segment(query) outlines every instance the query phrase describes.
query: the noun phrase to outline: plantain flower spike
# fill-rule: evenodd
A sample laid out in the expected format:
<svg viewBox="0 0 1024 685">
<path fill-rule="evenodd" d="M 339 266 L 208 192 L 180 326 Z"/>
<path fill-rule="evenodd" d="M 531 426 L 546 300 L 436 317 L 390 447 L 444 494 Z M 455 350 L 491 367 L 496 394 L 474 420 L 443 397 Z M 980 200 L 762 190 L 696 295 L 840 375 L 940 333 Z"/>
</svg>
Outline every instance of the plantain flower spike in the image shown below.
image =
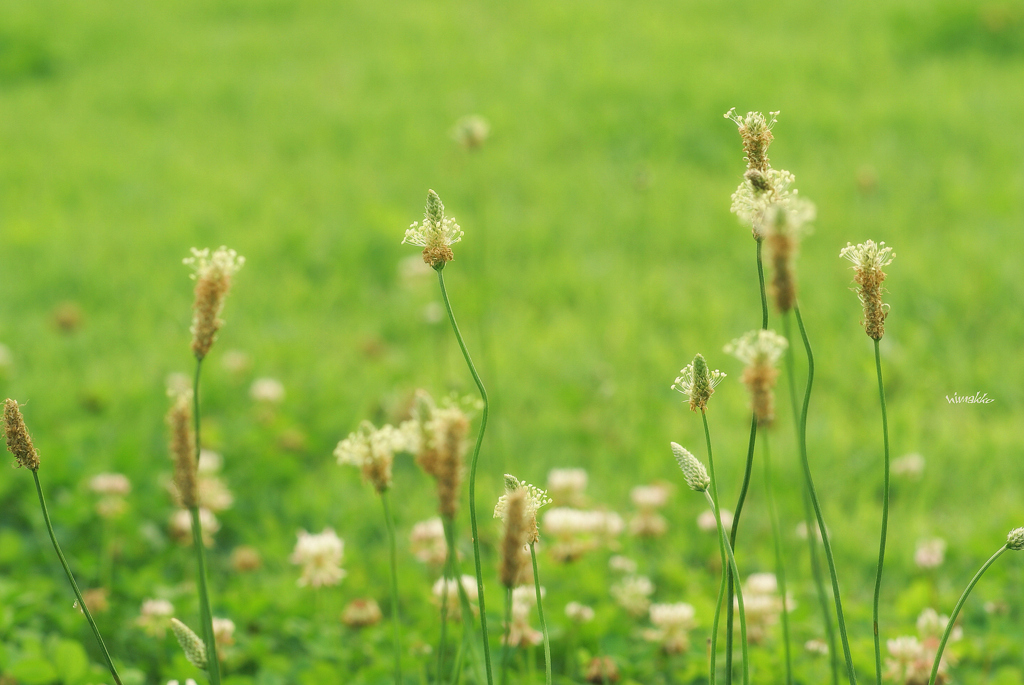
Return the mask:
<svg viewBox="0 0 1024 685">
<path fill-rule="evenodd" d="M 1008 534 L 1006 546 L 1011 550 L 1018 551 L 1024 550 L 1024 527 L 1011 530 L 1009 534 Z"/>
<path fill-rule="evenodd" d="M 737 124 L 743 143 L 745 155 L 749 170 L 754 170 L 766 173 L 770 167 L 767 151 L 774 137 L 771 130 L 777 120 L 778 111 L 769 113 L 767 118 L 762 112 L 749 112 L 742 117 L 736 113 L 737 109 L 733 108 L 723 116 Z"/>
<path fill-rule="evenodd" d="M 189 628 L 179 620 L 175 618 L 171 618 L 170 623 L 172 630 L 180 645 L 188 661 L 197 668 L 206 670 L 207 665 L 207 657 L 205 645 L 201 639 Z"/>
<path fill-rule="evenodd" d="M 765 330 L 756 330 L 749 332 L 727 344 L 723 350 L 746 364 L 742 379 L 751 394 L 752 409 L 759 426 L 769 427 L 774 419 L 774 389 L 778 374 L 776 364 L 788 346 L 788 341 L 773 331 Z"/>
<path fill-rule="evenodd" d="M 230 288 L 232 276 L 240 270 L 245 263 L 245 259 L 232 250 L 222 246 L 211 254 L 209 249 L 191 248 L 192 256 L 184 259 L 183 263 L 192 267 L 196 271 L 191 276 L 196 282 L 192 324 L 190 330 L 193 336 L 191 347 L 194 354 L 198 360 L 202 360 L 208 353 L 223 322 L 219 317 L 223 309 L 225 298 Z"/>
<path fill-rule="evenodd" d="M 33 444 L 18 405 L 17 401 L 9 398 L 5 400 L 4 407 L 5 436 L 8 449 L 15 457 L 19 467 L 27 468 L 33 471 L 37 471 L 40 464 L 38 453 Z"/>
<path fill-rule="evenodd" d="M 510 589 L 516 586 L 525 570 L 525 560 L 522 552 L 527 541 L 526 506 L 527 494 L 524 489 L 517 489 L 510 493 L 503 495 L 499 501 L 499 506 L 504 505 L 504 510 L 500 516 L 504 521 L 504 530 L 500 548 L 501 554 L 501 560 L 499 570 L 500 581 L 505 587 Z M 498 518 L 498 506 L 494 511 Z"/>
<path fill-rule="evenodd" d="M 406 230 L 402 243 L 423 247 L 423 261 L 439 272 L 447 262 L 455 259 L 451 246 L 461 240 L 464 233 L 453 218 L 445 216 L 443 204 L 434 190 L 429 190 L 427 198 L 423 223 L 415 222 Z"/>
<path fill-rule="evenodd" d="M 880 340 L 884 334 L 884 322 L 889 312 L 889 305 L 882 302 L 882 283 L 887 276 L 882 269 L 893 261 L 892 247 L 885 247 L 885 242 L 875 243 L 871 239 L 855 246 L 850 243 L 840 251 L 840 256 L 852 262 L 855 273 L 855 281 L 860 288 L 854 289 L 863 307 L 864 315 L 863 325 L 868 336 L 875 340 Z"/>
<path fill-rule="evenodd" d="M 683 473 L 688 486 L 693 490 L 699 492 L 703 492 L 707 490 L 711 483 L 710 478 L 704 466 L 694 455 L 677 443 L 671 442 L 671 448 L 678 464 Z"/>
<path fill-rule="evenodd" d="M 690 364 L 683 368 L 671 387 L 686 396 L 690 402 L 690 409 L 695 412 L 699 410 L 702 412 L 706 410 L 707 403 L 713 393 L 715 387 L 728 375 L 718 370 L 710 370 L 703 356 L 698 353 Z"/>
<path fill-rule="evenodd" d="M 536 514 L 540 507 L 551 504 L 553 500 L 549 497 L 546 491 L 518 479 L 512 475 L 506 473 L 504 477 L 505 485 L 505 494 L 500 497 L 494 511 L 494 518 L 501 518 L 508 524 L 507 510 L 509 498 L 517 492 L 525 492 L 525 506 L 523 515 L 526 527 L 525 544 L 531 544 L 539 541 L 539 533 L 536 520 Z"/>
<path fill-rule="evenodd" d="M 181 500 L 182 505 L 190 509 L 198 506 L 197 464 L 194 445 L 194 438 L 191 428 L 191 391 L 178 393 L 167 417 L 171 435 L 169 447 L 174 463 L 174 483 Z"/>
</svg>

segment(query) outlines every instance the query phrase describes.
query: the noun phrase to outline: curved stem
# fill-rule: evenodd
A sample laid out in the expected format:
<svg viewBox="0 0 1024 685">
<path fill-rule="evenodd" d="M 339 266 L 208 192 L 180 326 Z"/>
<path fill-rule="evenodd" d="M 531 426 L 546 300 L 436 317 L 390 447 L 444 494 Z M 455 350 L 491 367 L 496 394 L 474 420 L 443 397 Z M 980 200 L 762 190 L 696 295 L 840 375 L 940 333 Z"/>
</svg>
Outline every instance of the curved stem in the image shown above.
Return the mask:
<svg viewBox="0 0 1024 685">
<path fill-rule="evenodd" d="M 206 561 L 199 510 L 198 506 L 191 506 L 190 510 L 192 526 L 194 551 L 197 559 L 197 577 L 199 593 L 200 614 L 207 657 L 207 671 L 211 685 L 220 685 L 220 667 L 212 624 L 212 614 L 208 591 Z M 200 414 L 200 405 L 199 392 L 202 358 L 197 358 L 193 389 L 193 411 L 196 467 L 197 469 L 201 453 Z"/>
<path fill-rule="evenodd" d="M 807 415 L 813 382 L 814 366 L 813 355 L 798 305 L 794 305 L 794 312 L 804 345 L 808 361 L 808 372 L 804 398 L 800 418 L 800 452 L 808 491 L 818 524 L 831 578 L 837 619 L 847 667 L 850 684 L 856 685 L 856 679 L 843 611 L 838 581 L 833 554 L 823 516 L 814 486 L 807 455 L 806 434 Z M 809 537 L 813 534 L 808 530 Z"/>
<path fill-rule="evenodd" d="M 717 484 L 712 448 L 706 413 L 702 409 L 702 416 L 708 454 L 709 474 L 711 480 L 710 495 L 713 512 L 716 518 L 717 526 L 721 532 L 719 543 L 722 572 L 719 592 L 713 622 L 711 641 L 711 654 L 709 680 L 711 685 L 716 685 L 717 653 L 717 640 L 720 618 L 722 601 L 725 591 L 727 577 L 730 573 L 725 547 L 725 536 L 721 521 Z"/>
<path fill-rule="evenodd" d="M 890 472 L 890 455 L 886 405 L 880 360 L 879 340 L 875 339 L 874 344 L 874 349 L 882 419 L 884 451 L 884 476 L 881 529 L 878 562 L 874 588 L 873 605 L 873 630 L 876 672 L 876 685 L 881 685 L 882 679 L 882 668 L 879 629 L 879 601 L 887 534 L 889 506 Z"/>
<path fill-rule="evenodd" d="M 743 478 L 740 492 L 732 522 L 729 543 L 735 551 L 738 529 L 741 515 L 749 487 L 752 471 L 757 429 L 757 418 L 752 413 L 748 450 Z M 728 584 L 726 601 L 727 621 L 726 648 L 726 684 L 731 683 L 732 671 L 734 611 L 733 598 L 735 590 L 734 585 L 737 581 L 730 570 L 728 577 Z"/>
<path fill-rule="evenodd" d="M 763 237 L 756 240 L 756 260 L 759 280 L 762 311 L 762 330 L 767 330 L 769 317 L 766 293 L 762 255 Z"/>
<path fill-rule="evenodd" d="M 471 461 L 469 485 L 469 503 L 479 604 L 487 683 L 493 685 L 489 640 L 488 635 L 481 559 L 475 501 L 475 481 L 479 454 L 487 422 L 489 405 L 487 393 L 482 381 L 475 367 L 457 324 L 444 283 L 442 266 L 436 270 L 440 288 L 447 313 L 455 335 L 468 367 L 480 393 L 483 404 L 480 425 Z"/>
<path fill-rule="evenodd" d="M 48 513 L 40 483 L 37 470 L 33 469 L 32 472 L 46 528 L 56 553 L 71 585 L 80 607 L 85 616 L 102 653 L 108 669 L 117 685 L 121 685 L 121 681 L 92 615 L 84 599 L 57 541 Z"/>
<path fill-rule="evenodd" d="M 389 544 L 391 575 L 392 612 L 394 632 L 395 669 L 396 685 L 401 685 L 402 681 L 399 601 L 397 578 L 397 551 L 393 517 L 390 510 L 388 492 L 384 491 L 380 493 L 383 506 Z"/>
<path fill-rule="evenodd" d="M 749 681 L 747 646 L 747 631 L 744 602 L 741 587 L 736 585 L 736 597 L 739 609 L 741 636 L 741 657 L 743 662 L 742 679 L 743 685 L 748 685 Z M 724 527 L 718 517 L 718 525 L 719 537 L 723 541 L 728 557 L 730 567 L 736 578 L 740 578 L 733 551 L 726 537 Z M 705 489 L 704 493 L 713 511 L 718 516 L 717 508 L 709 492 Z"/>
<path fill-rule="evenodd" d="M 551 656 L 549 635 L 543 608 L 543 604 L 535 548 L 535 544 L 531 542 L 530 546 L 536 595 L 539 617 L 541 624 L 544 644 L 546 685 L 551 685 L 552 680 Z"/>
<path fill-rule="evenodd" d="M 823 618 L 823 622 L 829 649 L 829 658 L 833 685 L 838 685 L 839 679 L 837 643 L 817 549 L 816 537 L 813 533 L 815 526 L 814 518 L 805 476 L 804 498 L 805 522 L 809 552 L 809 558 L 817 595 Z M 791 342 L 786 351 L 785 357 L 791 407 L 797 443 L 801 443 L 800 414 L 796 392 L 793 346 Z M 787 312 L 783 317 L 783 329 L 787 341 L 792 341 L 790 318 Z"/>
<path fill-rule="evenodd" d="M 982 576 L 993 563 L 1007 550 L 1008 546 L 1004 544 L 998 551 L 989 558 L 972 579 L 958 601 L 948 621 L 942 638 L 938 647 L 929 680 L 929 685 L 935 685 L 937 675 L 941 659 L 945 646 L 952 631 L 959 613 L 971 592 Z"/>
<path fill-rule="evenodd" d="M 785 558 L 779 522 L 774 497 L 772 483 L 770 451 L 766 434 L 762 441 L 763 448 L 764 470 L 766 497 L 774 541 L 776 561 L 776 575 L 782 602 L 781 618 L 783 631 L 786 669 L 786 685 L 792 685 L 792 666 L 790 646 L 788 595 L 785 571 Z"/>
</svg>

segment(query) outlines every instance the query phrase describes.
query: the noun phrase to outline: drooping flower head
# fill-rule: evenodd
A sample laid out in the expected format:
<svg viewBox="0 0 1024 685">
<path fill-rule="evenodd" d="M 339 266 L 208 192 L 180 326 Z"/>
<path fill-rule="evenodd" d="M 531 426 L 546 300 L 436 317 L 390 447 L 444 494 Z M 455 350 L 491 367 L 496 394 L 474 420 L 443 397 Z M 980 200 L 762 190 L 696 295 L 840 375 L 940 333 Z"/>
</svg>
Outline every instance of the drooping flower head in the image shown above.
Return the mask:
<svg viewBox="0 0 1024 685">
<path fill-rule="evenodd" d="M 707 490 L 711 483 L 710 478 L 704 466 L 694 455 L 677 443 L 671 442 L 671 448 L 679 466 L 683 473 L 688 486 L 693 490 L 699 492 L 703 492 Z"/>
<path fill-rule="evenodd" d="M 35 471 L 39 468 L 40 462 L 39 455 L 33 444 L 19 408 L 18 402 L 9 398 L 5 400 L 4 409 L 5 437 L 8 450 L 15 456 L 19 466 Z"/>
<path fill-rule="evenodd" d="M 429 190 L 427 198 L 423 223 L 415 222 L 407 229 L 402 243 L 423 247 L 423 260 L 436 270 L 441 270 L 447 262 L 454 259 L 451 246 L 461 240 L 464 234 L 454 218 L 446 217 L 443 204 L 434 190 Z"/>
<path fill-rule="evenodd" d="M 774 421 L 774 388 L 778 373 L 776 364 L 788 346 L 788 341 L 773 331 L 761 329 L 749 332 L 727 344 L 723 350 L 746 364 L 742 379 L 750 392 L 752 409 L 760 426 L 769 426 Z"/>
<path fill-rule="evenodd" d="M 245 259 L 232 250 L 222 246 L 211 254 L 209 249 L 191 248 L 192 256 L 184 259 L 183 263 L 193 267 L 195 272 L 191 276 L 196 282 L 192 325 L 189 331 L 193 334 L 192 349 L 197 359 L 201 360 L 206 356 L 216 337 L 217 332 L 224 322 L 219 318 L 223 308 L 225 298 L 230 288 L 232 276 L 240 270 L 245 263 Z"/>
<path fill-rule="evenodd" d="M 742 117 L 736 113 L 737 109 L 733 108 L 723 116 L 737 124 L 743 143 L 748 169 L 766 172 L 770 167 L 767 155 L 767 150 L 774 137 L 771 130 L 777 121 L 777 116 L 780 112 L 769 112 L 767 118 L 762 112 L 749 112 Z"/>
<path fill-rule="evenodd" d="M 863 325 L 868 336 L 875 340 L 880 340 L 884 333 L 884 323 L 890 307 L 881 301 L 882 283 L 887 276 L 882 269 L 893 261 L 894 256 L 890 247 L 885 247 L 885 242 L 875 243 L 872 239 L 855 246 L 850 243 L 840 251 L 840 256 L 852 262 L 855 273 L 855 281 L 859 287 L 854 289 L 863 307 L 864 315 Z"/>
<path fill-rule="evenodd" d="M 702 355 L 698 353 L 690 364 L 683 368 L 671 387 L 681 393 L 689 399 L 691 411 L 704 411 L 715 387 L 728 375 L 718 370 L 711 370 Z"/>
<path fill-rule="evenodd" d="M 406 433 L 390 425 L 386 425 L 378 429 L 371 422 L 363 421 L 358 431 L 352 433 L 338 444 L 334 452 L 339 464 L 356 466 L 361 469 L 365 479 L 373 484 L 378 493 L 382 493 L 390 488 L 392 481 L 392 467 L 395 452 L 407 449 L 408 438 Z"/>
</svg>

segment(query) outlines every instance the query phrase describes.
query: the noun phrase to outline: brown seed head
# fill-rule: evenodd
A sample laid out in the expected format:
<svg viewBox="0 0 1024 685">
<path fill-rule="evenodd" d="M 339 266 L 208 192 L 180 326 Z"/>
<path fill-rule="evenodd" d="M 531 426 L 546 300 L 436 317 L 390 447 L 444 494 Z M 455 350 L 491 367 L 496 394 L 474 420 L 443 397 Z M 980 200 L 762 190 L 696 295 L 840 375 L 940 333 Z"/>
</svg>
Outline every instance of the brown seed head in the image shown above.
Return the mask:
<svg viewBox="0 0 1024 685">
<path fill-rule="evenodd" d="M 167 421 L 170 428 L 170 452 L 174 462 L 174 483 L 183 506 L 190 508 L 198 506 L 198 492 L 196 474 L 197 468 L 191 423 L 191 410 L 190 395 L 183 393 L 178 395 L 167 416 Z"/>
<path fill-rule="evenodd" d="M 796 239 L 788 232 L 773 230 L 768 233 L 767 240 L 773 272 L 770 288 L 777 307 L 780 313 L 785 313 L 792 309 L 796 300 L 796 281 L 793 268 L 793 264 L 797 243 Z"/>
<path fill-rule="evenodd" d="M 190 330 L 193 336 L 191 347 L 197 359 L 202 360 L 209 351 L 223 322 L 219 317 L 223 309 L 224 300 L 230 288 L 232 276 L 243 266 L 245 260 L 234 251 L 222 246 L 211 255 L 208 249 L 200 250 L 192 249 L 193 257 L 185 259 L 185 263 L 193 266 L 197 272 L 192 276 L 196 281 L 193 311 L 193 321 Z"/>
<path fill-rule="evenodd" d="M 778 112 L 770 112 L 768 118 L 759 112 L 749 112 L 743 117 L 736 114 L 734 108 L 724 116 L 736 123 L 742 139 L 748 169 L 757 170 L 763 173 L 768 171 L 770 164 L 767 154 L 767 150 L 774 138 L 771 130 L 775 123 Z"/>
<path fill-rule="evenodd" d="M 884 322 L 888 314 L 889 306 L 882 302 L 882 284 L 886 277 L 883 267 L 891 263 L 893 258 L 892 249 L 885 246 L 885 242 L 875 243 L 871 239 L 863 243 L 855 246 L 851 244 L 841 250 L 840 255 L 853 263 L 855 272 L 855 281 L 859 287 L 855 290 L 863 307 L 864 317 L 862 323 L 868 336 L 875 340 L 880 340 L 884 334 Z"/>
<path fill-rule="evenodd" d="M 465 438 L 469 429 L 468 419 L 461 411 L 455 408 L 437 410 L 433 422 L 435 426 L 435 439 L 437 443 L 437 468 L 436 473 L 440 513 L 445 519 L 454 519 L 457 511 L 462 473 L 463 454 L 465 450 Z"/>
<path fill-rule="evenodd" d="M 505 527 L 501 547 L 500 581 L 507 588 L 515 587 L 523 571 L 523 556 L 522 551 L 526 543 L 527 530 L 526 521 L 526 510 L 527 490 L 520 488 L 508 494 L 506 501 L 505 520 Z"/>
<path fill-rule="evenodd" d="M 40 462 L 38 453 L 34 447 L 18 405 L 15 400 L 7 398 L 4 405 L 4 414 L 6 442 L 8 449 L 15 457 L 19 466 L 35 471 L 39 468 Z"/>
<path fill-rule="evenodd" d="M 759 426 L 768 427 L 774 422 L 774 388 L 778 374 L 778 370 L 767 365 L 760 364 L 746 367 L 743 374 L 742 380 L 747 386 L 751 396 L 751 406 Z"/>
</svg>

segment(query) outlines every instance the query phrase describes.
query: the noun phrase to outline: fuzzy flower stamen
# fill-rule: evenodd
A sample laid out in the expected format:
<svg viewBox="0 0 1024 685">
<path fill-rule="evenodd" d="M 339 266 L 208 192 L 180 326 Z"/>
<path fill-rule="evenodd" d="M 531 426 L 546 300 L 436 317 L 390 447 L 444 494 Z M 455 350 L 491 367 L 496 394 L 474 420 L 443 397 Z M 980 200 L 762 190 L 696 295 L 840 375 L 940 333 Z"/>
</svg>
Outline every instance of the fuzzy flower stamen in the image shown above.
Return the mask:
<svg viewBox="0 0 1024 685">
<path fill-rule="evenodd" d="M 436 270 L 443 269 L 446 263 L 454 259 L 451 246 L 461 240 L 464 233 L 453 218 L 445 216 L 443 204 L 434 190 L 429 190 L 425 210 L 423 223 L 415 222 L 406 231 L 402 243 L 423 247 L 423 261 Z"/>
<path fill-rule="evenodd" d="M 225 298 L 230 288 L 232 277 L 241 269 L 246 260 L 233 250 L 222 246 L 211 254 L 209 249 L 191 248 L 192 256 L 184 259 L 183 263 L 192 267 L 196 271 L 191 276 L 196 282 L 192 325 L 189 331 L 193 334 L 192 349 L 197 359 L 201 360 L 207 355 L 223 322 L 219 317 L 223 309 Z"/>
<path fill-rule="evenodd" d="M 704 411 L 715 387 L 728 375 L 718 370 L 710 370 L 705 360 L 701 354 L 697 354 L 692 362 L 681 370 L 680 374 L 671 387 L 686 396 L 690 401 L 690 407 L 692 411 Z"/>
<path fill-rule="evenodd" d="M 856 274 L 854 279 L 860 288 L 854 289 L 863 307 L 864 315 L 863 325 L 868 336 L 875 340 L 880 340 L 884 333 L 884 322 L 889 312 L 889 305 L 882 302 L 882 283 L 887 276 L 882 269 L 893 261 L 892 248 L 886 247 L 884 241 L 876 244 L 872 239 L 855 246 L 850 243 L 840 251 L 840 256 L 852 262 Z"/>
</svg>

